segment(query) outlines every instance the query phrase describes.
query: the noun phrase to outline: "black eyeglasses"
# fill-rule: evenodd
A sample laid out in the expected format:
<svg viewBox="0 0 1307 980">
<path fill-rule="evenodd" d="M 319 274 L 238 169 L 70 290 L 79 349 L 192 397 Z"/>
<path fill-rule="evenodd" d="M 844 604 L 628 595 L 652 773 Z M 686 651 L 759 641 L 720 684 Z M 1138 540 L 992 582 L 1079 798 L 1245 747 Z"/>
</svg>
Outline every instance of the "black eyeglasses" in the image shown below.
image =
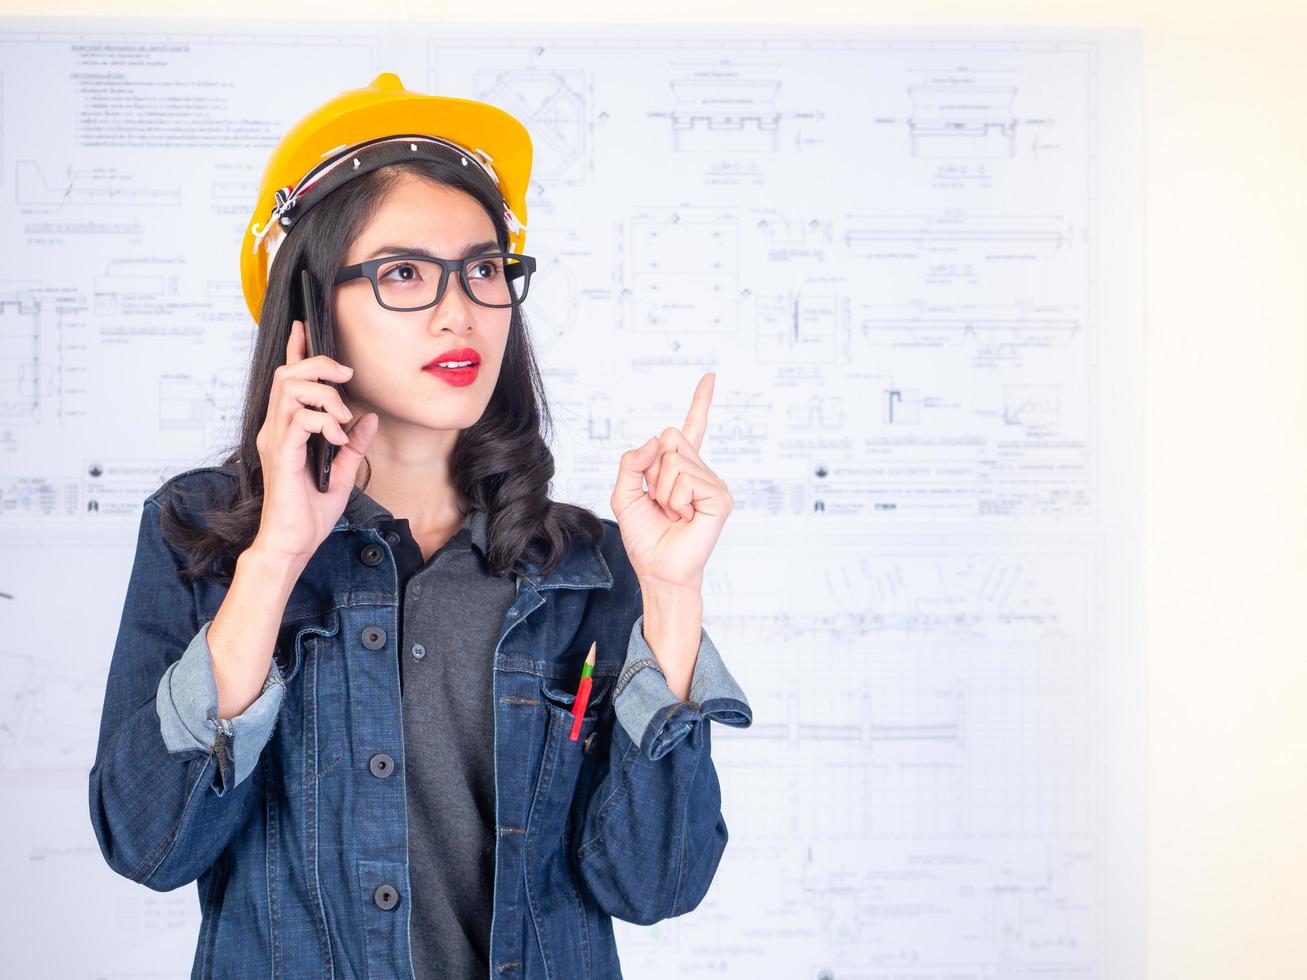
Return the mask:
<svg viewBox="0 0 1307 980">
<path fill-rule="evenodd" d="M 450 271 L 456 273 L 463 291 L 474 302 L 485 307 L 500 308 L 516 306 L 525 299 L 536 261 L 531 255 L 507 252 L 488 252 L 464 259 L 443 259 L 417 254 L 389 255 L 340 268 L 333 281 L 333 285 L 365 277 L 371 282 L 377 302 L 385 309 L 397 311 L 416 311 L 432 307 L 443 299 Z"/>
</svg>

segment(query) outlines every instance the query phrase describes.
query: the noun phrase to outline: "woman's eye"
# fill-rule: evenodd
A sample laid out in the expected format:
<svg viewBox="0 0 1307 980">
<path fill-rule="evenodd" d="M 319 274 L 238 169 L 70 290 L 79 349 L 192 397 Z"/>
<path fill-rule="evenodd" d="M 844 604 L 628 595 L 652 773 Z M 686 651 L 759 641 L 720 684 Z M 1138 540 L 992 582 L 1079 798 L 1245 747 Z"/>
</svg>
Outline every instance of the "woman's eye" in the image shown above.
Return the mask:
<svg viewBox="0 0 1307 980">
<path fill-rule="evenodd" d="M 382 279 L 389 277 L 391 273 L 402 269 L 411 270 L 412 275 L 397 277 L 402 281 L 410 281 L 418 275 L 417 267 L 409 263 L 401 263 L 387 269 L 382 275 Z"/>
<path fill-rule="evenodd" d="M 491 278 L 499 273 L 498 263 L 491 260 L 487 260 L 474 264 L 471 268 L 475 278 Z"/>
</svg>

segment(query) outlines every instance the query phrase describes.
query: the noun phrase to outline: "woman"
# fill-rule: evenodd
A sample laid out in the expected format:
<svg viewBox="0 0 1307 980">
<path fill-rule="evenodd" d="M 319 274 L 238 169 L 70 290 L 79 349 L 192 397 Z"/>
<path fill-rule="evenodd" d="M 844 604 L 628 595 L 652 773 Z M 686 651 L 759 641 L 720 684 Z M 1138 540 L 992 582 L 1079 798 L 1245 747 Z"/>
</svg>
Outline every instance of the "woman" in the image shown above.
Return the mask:
<svg viewBox="0 0 1307 980">
<path fill-rule="evenodd" d="M 275 201 L 268 223 L 252 225 L 241 260 L 246 298 L 259 323 L 240 442 L 222 464 L 176 475 L 148 498 L 110 672 L 90 788 L 91 817 L 104 857 L 117 872 L 160 891 L 198 880 L 202 921 L 192 976 L 621 977 L 610 917 L 646 924 L 693 910 L 707 890 L 727 842 L 708 721 L 748 727 L 751 709 L 701 626 L 703 568 L 733 503 L 726 487 L 699 455 L 713 385 L 702 378 L 685 422 L 622 454 L 611 499 L 616 522 L 546 496 L 554 468 L 543 431 L 548 415 L 521 310 L 535 262 L 522 252 L 530 141 L 517 121 L 489 105 L 410 93 L 389 73 L 316 109 L 286 135 L 265 172 L 261 202 Z M 319 310 L 326 352 L 308 356 L 296 282 L 302 268 L 326 289 Z M 324 493 L 305 461 L 312 434 L 337 447 Z M 595 654 L 589 700 L 575 705 L 586 654 Z"/>
</svg>

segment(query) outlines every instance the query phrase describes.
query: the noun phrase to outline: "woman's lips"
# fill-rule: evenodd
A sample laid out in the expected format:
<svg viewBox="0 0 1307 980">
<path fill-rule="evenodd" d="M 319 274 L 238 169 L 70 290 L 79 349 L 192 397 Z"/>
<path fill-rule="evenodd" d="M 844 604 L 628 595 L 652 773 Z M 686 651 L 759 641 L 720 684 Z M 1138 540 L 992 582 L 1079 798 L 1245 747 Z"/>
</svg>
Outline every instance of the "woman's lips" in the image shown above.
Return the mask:
<svg viewBox="0 0 1307 980">
<path fill-rule="evenodd" d="M 472 347 L 448 349 L 424 366 L 423 370 L 454 386 L 466 386 L 472 384 L 477 375 L 481 360 L 479 353 Z M 441 368 L 438 363 L 464 362 L 472 361 L 471 366 L 456 368 Z"/>
<path fill-rule="evenodd" d="M 479 365 L 481 359 L 480 354 L 474 349 L 470 347 L 454 348 L 445 351 L 430 360 L 424 367 L 434 367 L 441 363 L 460 362 L 471 361 Z"/>
<path fill-rule="evenodd" d="M 432 365 L 423 368 L 424 372 L 437 377 L 451 385 L 460 387 L 470 385 L 475 381 L 480 364 L 474 364 L 468 367 L 460 368 L 442 368 Z"/>
</svg>

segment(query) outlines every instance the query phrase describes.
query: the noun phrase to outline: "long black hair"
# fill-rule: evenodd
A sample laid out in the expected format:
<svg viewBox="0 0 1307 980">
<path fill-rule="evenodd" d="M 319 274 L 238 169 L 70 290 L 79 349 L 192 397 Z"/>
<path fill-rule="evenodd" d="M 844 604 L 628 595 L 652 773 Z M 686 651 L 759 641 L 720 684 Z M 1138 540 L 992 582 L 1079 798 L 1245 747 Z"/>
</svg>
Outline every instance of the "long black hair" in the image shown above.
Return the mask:
<svg viewBox="0 0 1307 980">
<path fill-rule="evenodd" d="M 292 275 L 305 265 L 318 282 L 331 283 L 352 242 L 377 210 L 391 187 L 406 173 L 467 193 L 483 207 L 493 221 L 501 250 L 509 249 L 502 197 L 465 169 L 439 160 L 419 159 L 384 166 L 343 184 L 304 215 L 278 249 L 271 266 L 246 389 L 238 444 L 227 447 L 223 467 L 234 468 L 237 477 L 226 500 L 207 502 L 202 524 L 192 525 L 182 515 L 171 494 L 163 497 L 161 527 L 165 538 L 189 556 L 181 577 L 188 582 L 205 576 L 230 584 L 238 555 L 252 544 L 260 525 L 263 489 L 261 464 L 255 441 L 266 415 L 275 368 L 284 363 L 291 321 L 299 317 Z M 583 536 L 596 545 L 603 540 L 603 522 L 589 509 L 550 500 L 547 492 L 556 467 L 545 437 L 552 432 L 552 421 L 521 306 L 512 307 L 509 333 L 498 381 L 483 416 L 458 435 L 449 463 L 453 485 L 463 501 L 490 514 L 488 562 L 494 574 L 524 571 L 527 563 L 541 563 L 540 574 L 554 571 L 574 537 Z M 320 311 L 329 337 L 334 329 L 329 302 Z"/>
</svg>

